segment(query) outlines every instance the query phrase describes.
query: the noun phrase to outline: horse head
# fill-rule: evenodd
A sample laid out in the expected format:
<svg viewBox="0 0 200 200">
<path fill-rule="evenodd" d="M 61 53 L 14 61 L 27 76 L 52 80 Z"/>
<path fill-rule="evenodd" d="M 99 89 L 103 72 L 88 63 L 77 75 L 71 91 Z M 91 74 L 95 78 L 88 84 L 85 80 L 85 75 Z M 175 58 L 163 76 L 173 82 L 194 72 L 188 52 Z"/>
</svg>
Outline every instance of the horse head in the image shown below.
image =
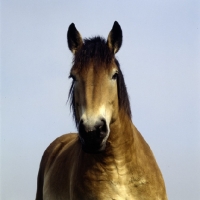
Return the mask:
<svg viewBox="0 0 200 200">
<path fill-rule="evenodd" d="M 119 93 L 123 93 L 119 89 L 120 83 L 124 83 L 125 93 L 125 99 L 127 95 L 122 73 L 119 67 L 119 63 L 115 57 L 115 53 L 117 53 L 121 46 L 122 42 L 122 31 L 118 22 L 115 22 L 108 36 L 107 41 L 100 37 L 96 37 L 89 39 L 83 39 L 73 23 L 69 27 L 67 35 L 68 42 L 68 46 L 74 56 L 73 65 L 70 72 L 70 76 L 73 80 L 70 92 L 71 98 L 71 104 L 73 111 L 75 120 L 79 134 L 79 137 L 84 151 L 90 153 L 95 153 L 103 151 L 106 147 L 106 143 L 110 133 L 110 124 L 117 120 L 119 109 Z"/>
</svg>

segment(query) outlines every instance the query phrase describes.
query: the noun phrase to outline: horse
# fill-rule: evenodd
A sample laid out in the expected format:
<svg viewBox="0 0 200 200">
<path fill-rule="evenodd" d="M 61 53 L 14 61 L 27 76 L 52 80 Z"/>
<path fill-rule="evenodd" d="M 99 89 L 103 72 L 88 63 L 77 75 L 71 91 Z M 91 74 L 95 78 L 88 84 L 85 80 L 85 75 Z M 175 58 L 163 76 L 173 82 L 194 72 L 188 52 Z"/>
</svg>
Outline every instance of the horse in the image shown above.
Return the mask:
<svg viewBox="0 0 200 200">
<path fill-rule="evenodd" d="M 73 54 L 73 60 L 69 78 L 73 79 L 69 94 L 69 98 L 74 120 L 79 133 L 70 133 L 60 136 L 51 143 L 45 151 L 42 157 L 38 174 L 37 185 L 36 200 L 167 200 L 165 184 L 160 170 L 157 164 L 151 149 L 133 123 L 131 117 L 131 112 L 129 99 L 123 75 L 118 61 L 115 56 L 122 44 L 122 29 L 116 20 L 106 40 L 99 36 L 82 39 L 81 35 L 73 23 L 69 26 L 67 34 L 68 47 Z"/>
</svg>

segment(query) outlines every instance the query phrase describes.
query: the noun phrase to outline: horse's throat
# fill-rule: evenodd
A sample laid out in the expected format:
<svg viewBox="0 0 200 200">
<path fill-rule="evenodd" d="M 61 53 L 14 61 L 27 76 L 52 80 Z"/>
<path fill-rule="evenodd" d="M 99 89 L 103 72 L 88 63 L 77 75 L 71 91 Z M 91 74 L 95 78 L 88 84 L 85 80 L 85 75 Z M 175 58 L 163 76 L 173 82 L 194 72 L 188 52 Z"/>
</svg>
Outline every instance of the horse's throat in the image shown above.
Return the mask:
<svg viewBox="0 0 200 200">
<path fill-rule="evenodd" d="M 115 122 L 110 125 L 110 135 L 107 142 L 108 146 L 108 151 L 113 151 L 113 153 L 119 155 L 121 151 L 126 151 L 127 153 L 127 149 L 132 150 L 129 148 L 133 146 L 134 134 L 133 124 L 130 118 L 126 115 L 121 115 L 124 117 L 119 117 Z M 116 150 L 118 151 L 115 151 Z"/>
</svg>

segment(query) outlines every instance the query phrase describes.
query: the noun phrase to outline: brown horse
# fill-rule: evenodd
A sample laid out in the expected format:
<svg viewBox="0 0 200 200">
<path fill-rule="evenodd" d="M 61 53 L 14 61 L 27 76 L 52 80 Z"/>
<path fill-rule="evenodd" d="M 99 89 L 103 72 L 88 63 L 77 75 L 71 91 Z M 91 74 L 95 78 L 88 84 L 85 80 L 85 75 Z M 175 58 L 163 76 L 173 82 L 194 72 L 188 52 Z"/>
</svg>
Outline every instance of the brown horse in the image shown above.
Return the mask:
<svg viewBox="0 0 200 200">
<path fill-rule="evenodd" d="M 150 148 L 132 122 L 130 106 L 127 92 L 123 76 L 118 62 L 114 55 L 120 49 L 122 42 L 122 31 L 119 24 L 115 22 L 108 36 L 107 42 L 101 36 L 83 40 L 73 23 L 69 27 L 67 35 L 69 49 L 73 52 L 74 56 L 73 65 L 70 72 L 70 76 L 73 80 L 70 92 L 71 105 L 78 133 L 72 133 L 61 136 L 51 143 L 44 153 L 41 162 L 38 177 L 36 200 L 167 200 L 165 186 L 162 175 L 157 164 Z"/>
</svg>

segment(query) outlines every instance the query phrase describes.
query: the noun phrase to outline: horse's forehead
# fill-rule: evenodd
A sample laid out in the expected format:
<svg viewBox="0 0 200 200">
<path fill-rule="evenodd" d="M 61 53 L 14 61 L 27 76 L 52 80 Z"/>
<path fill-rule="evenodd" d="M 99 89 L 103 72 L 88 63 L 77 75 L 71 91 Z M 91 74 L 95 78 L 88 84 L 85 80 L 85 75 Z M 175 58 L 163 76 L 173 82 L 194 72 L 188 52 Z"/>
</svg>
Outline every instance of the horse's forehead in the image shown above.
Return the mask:
<svg viewBox="0 0 200 200">
<path fill-rule="evenodd" d="M 117 69 L 117 65 L 112 61 L 108 63 L 104 62 L 96 62 L 92 60 L 88 62 L 83 64 L 81 63 L 75 63 L 71 71 L 75 73 L 80 75 L 83 78 L 88 76 L 88 75 L 97 77 L 104 76 L 106 74 L 112 73 L 113 70 Z"/>
</svg>

